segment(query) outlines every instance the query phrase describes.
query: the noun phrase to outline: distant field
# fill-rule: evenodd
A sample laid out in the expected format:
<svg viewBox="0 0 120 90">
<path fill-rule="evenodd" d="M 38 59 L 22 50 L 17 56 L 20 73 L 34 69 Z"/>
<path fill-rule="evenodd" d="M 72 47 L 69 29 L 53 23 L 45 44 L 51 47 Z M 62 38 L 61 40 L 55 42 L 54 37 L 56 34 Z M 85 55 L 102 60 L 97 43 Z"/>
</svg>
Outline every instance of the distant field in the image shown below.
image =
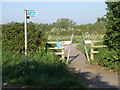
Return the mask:
<svg viewBox="0 0 120 90">
<path fill-rule="evenodd" d="M 48 40 L 51 41 L 65 41 L 68 40 L 66 41 L 70 40 L 71 36 L 72 35 L 59 35 L 51 36 L 52 35 L 48 36 Z M 86 40 L 102 40 L 104 36 L 105 35 L 85 35 L 84 38 Z M 73 43 L 79 43 L 81 41 L 82 37 L 81 35 L 75 35 L 73 38 Z"/>
</svg>

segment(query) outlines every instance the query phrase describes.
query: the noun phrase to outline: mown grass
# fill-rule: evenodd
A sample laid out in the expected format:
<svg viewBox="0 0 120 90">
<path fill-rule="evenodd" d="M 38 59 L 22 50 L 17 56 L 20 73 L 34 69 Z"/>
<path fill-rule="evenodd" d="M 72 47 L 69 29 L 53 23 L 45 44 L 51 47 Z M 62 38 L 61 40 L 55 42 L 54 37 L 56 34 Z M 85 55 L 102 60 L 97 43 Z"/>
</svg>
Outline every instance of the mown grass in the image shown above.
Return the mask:
<svg viewBox="0 0 120 90">
<path fill-rule="evenodd" d="M 24 59 L 24 55 L 22 55 L 19 53 L 11 51 L 3 51 L 2 56 L 2 73 L 3 83 L 7 83 L 8 87 L 9 86 L 24 88 L 59 88 L 84 88 L 78 80 L 74 73 L 69 70 L 66 64 L 62 62 L 59 58 L 52 53 L 50 52 L 45 53 L 44 49 L 43 51 L 34 52 L 30 52 L 28 53 L 27 66 L 25 66 Z"/>
</svg>

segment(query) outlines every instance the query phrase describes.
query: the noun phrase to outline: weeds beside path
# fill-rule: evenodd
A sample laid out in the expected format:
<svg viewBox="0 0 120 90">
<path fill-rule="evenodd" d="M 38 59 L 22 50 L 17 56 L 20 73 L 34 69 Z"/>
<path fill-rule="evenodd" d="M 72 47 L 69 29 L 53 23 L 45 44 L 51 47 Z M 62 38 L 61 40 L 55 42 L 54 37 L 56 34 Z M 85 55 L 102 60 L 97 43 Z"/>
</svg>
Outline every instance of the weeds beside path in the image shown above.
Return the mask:
<svg viewBox="0 0 120 90">
<path fill-rule="evenodd" d="M 24 65 L 24 55 L 22 55 L 19 53 L 14 52 L 10 51 L 4 51 L 2 55 L 3 55 L 2 66 L 2 86 L 3 90 L 12 90 L 9 88 L 13 88 L 15 89 L 20 88 L 18 89 L 27 88 L 63 88 L 69 88 L 69 90 L 73 89 L 74 88 L 80 88 L 84 89 L 84 86 L 79 83 L 79 81 L 73 72 L 69 71 L 69 69 L 65 63 L 64 63 L 56 56 L 51 52 L 48 51 L 46 54 L 43 48 L 43 52 L 42 50 L 35 52 L 30 52 L 28 53 L 27 66 Z"/>
<path fill-rule="evenodd" d="M 81 83 L 82 82 L 86 87 L 91 88 L 116 88 L 117 90 L 118 86 L 118 74 L 111 71 L 109 71 L 104 68 L 97 65 L 94 65 L 86 63 L 87 62 L 85 58 L 84 53 L 83 55 L 80 51 L 76 50 L 76 46 L 79 44 L 72 44 L 71 47 L 70 62 L 69 67 L 71 68 L 75 68 L 76 70 L 80 70 L 79 74 L 78 72 L 78 77 Z M 69 48 L 69 46 L 66 46 L 65 49 L 66 54 Z"/>
</svg>

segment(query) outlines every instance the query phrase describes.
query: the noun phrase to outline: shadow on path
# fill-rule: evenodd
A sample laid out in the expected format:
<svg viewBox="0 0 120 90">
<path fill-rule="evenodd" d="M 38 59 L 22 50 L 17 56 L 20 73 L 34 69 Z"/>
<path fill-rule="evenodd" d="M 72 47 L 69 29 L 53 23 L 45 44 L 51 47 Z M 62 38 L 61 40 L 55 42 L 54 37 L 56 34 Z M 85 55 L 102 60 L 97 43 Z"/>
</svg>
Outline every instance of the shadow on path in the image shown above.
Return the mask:
<svg viewBox="0 0 120 90">
<path fill-rule="evenodd" d="M 82 84 L 83 83 L 87 88 L 87 90 L 95 89 L 100 90 L 118 90 L 119 85 L 118 84 L 118 75 L 114 73 L 108 71 L 103 68 L 100 67 L 95 65 L 86 64 L 86 59 L 84 54 L 81 54 L 83 53 L 77 50 L 76 51 L 76 46 L 79 44 L 72 44 L 70 57 L 69 62 L 70 62 L 68 66 L 69 66 L 70 70 L 75 72 L 78 77 L 78 78 Z M 65 48 L 66 52 L 67 53 L 69 47 L 67 47 Z M 67 54 L 65 55 L 67 56 Z"/>
<path fill-rule="evenodd" d="M 90 72 L 81 72 L 77 74 L 78 77 L 81 82 L 82 82 L 86 85 L 88 86 L 86 87 L 90 88 L 87 90 L 90 90 L 91 87 L 91 89 L 94 88 L 106 88 L 107 90 L 111 89 L 109 90 L 118 90 L 118 87 L 110 85 L 106 82 L 101 80 L 102 76 L 100 76 L 100 73 L 99 73 L 95 75 Z M 90 77 L 90 78 L 89 79 L 89 77 Z"/>
<path fill-rule="evenodd" d="M 70 56 L 69 59 L 69 63 L 70 63 L 80 55 L 81 54 L 78 54 L 74 56 Z M 67 60 L 67 57 L 65 57 L 65 60 Z M 71 58 L 71 59 L 70 60 L 70 58 Z"/>
<path fill-rule="evenodd" d="M 70 56 L 69 58 L 73 58 L 68 61 L 71 62 L 81 54 L 78 54 L 74 56 Z"/>
</svg>

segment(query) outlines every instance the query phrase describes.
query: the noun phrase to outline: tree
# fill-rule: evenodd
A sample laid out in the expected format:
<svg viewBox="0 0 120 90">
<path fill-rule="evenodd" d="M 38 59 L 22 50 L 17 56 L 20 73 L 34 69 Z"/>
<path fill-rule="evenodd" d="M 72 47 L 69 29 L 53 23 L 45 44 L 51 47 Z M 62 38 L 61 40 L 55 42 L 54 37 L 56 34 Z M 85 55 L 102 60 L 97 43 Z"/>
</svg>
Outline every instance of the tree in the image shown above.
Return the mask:
<svg viewBox="0 0 120 90">
<path fill-rule="evenodd" d="M 61 28 L 64 29 L 62 28 L 67 29 L 70 27 L 72 27 L 77 24 L 71 20 L 67 18 L 62 18 L 60 19 L 59 19 L 55 22 L 52 24 L 57 28 Z"/>
<path fill-rule="evenodd" d="M 97 22 L 106 22 L 106 18 L 104 17 L 100 17 L 102 18 L 97 18 Z"/>
<path fill-rule="evenodd" d="M 119 44 L 120 40 L 120 1 L 118 2 L 106 2 L 107 6 L 106 22 L 106 26 L 107 30 L 104 38 L 105 40 L 105 44 L 107 44 L 109 51 L 106 50 L 105 53 L 105 55 L 101 57 L 104 59 L 101 59 L 103 65 L 115 70 L 115 71 L 120 72 L 120 42 Z"/>
<path fill-rule="evenodd" d="M 107 6 L 107 12 L 106 16 L 107 22 L 106 20 L 107 25 L 106 28 L 107 26 L 107 31 L 105 36 L 106 44 L 110 47 L 108 48 L 113 49 L 118 52 L 119 49 L 120 51 L 120 46 L 119 48 L 120 44 L 119 42 L 120 40 L 120 1 L 118 2 L 106 2 Z"/>
</svg>

